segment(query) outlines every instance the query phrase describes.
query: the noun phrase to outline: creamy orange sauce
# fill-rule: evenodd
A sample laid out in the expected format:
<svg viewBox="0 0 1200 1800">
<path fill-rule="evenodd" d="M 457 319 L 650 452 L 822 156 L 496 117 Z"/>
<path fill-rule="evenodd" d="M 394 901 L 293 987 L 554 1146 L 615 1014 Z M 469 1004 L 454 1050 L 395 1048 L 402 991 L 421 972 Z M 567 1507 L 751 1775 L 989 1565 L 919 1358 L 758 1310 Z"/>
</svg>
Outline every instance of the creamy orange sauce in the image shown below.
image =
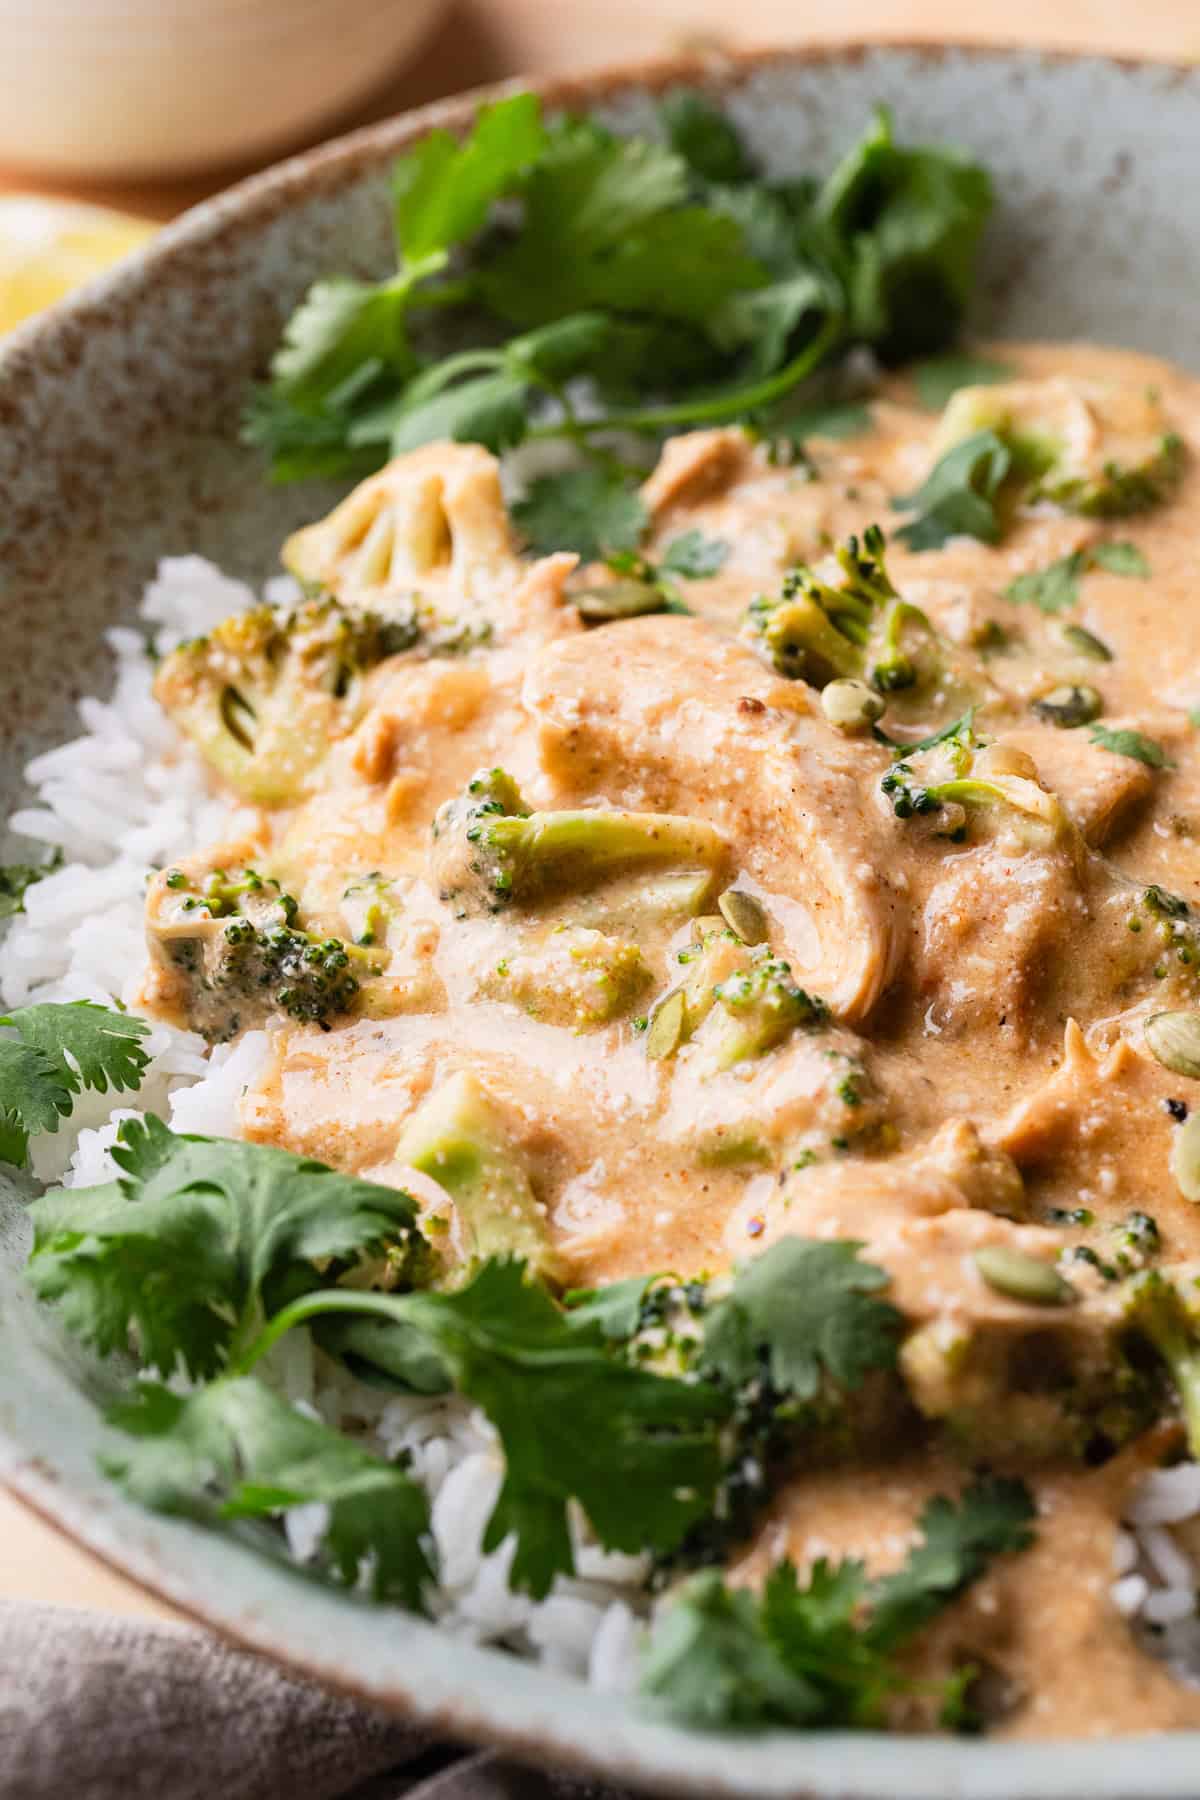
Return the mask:
<svg viewBox="0 0 1200 1800">
<path fill-rule="evenodd" d="M 350 602 L 415 591 L 487 631 L 453 657 L 409 651 L 369 674 L 357 718 L 330 741 L 294 802 L 263 812 L 255 842 L 198 856 L 198 866 L 253 860 L 295 896 L 309 929 L 353 940 L 364 932 L 364 887 L 384 904 L 373 928 L 378 972 L 332 1030 L 274 1021 L 270 1067 L 242 1104 L 246 1135 L 434 1196 L 395 1159 L 404 1121 L 450 1073 L 470 1070 L 499 1110 L 569 1282 L 586 1286 L 641 1272 L 722 1270 L 785 1234 L 859 1238 L 892 1278 L 891 1296 L 920 1333 L 902 1364 L 924 1418 L 900 1462 L 798 1473 L 742 1567 L 749 1579 L 786 1546 L 803 1562 L 828 1549 L 893 1563 L 928 1492 L 953 1490 L 972 1463 L 971 1413 L 1017 1399 L 998 1442 L 1033 1485 L 1043 1511 L 1038 1548 L 991 1573 L 937 1630 L 929 1656 L 983 1655 L 1010 1683 L 1001 1728 L 1017 1735 L 1112 1732 L 1200 1722 L 1200 1699 L 1146 1658 L 1108 1601 L 1112 1537 L 1138 1446 L 1094 1472 L 1071 1465 L 1020 1359 L 1049 1333 L 1054 1355 L 1085 1358 L 1106 1308 L 1104 1277 L 1086 1262 L 1069 1265 L 1081 1304 L 1053 1313 L 989 1289 L 971 1259 L 981 1246 L 1008 1245 L 1049 1263 L 1074 1243 L 1111 1257 L 1117 1228 L 1136 1209 L 1158 1220 L 1164 1265 L 1200 1259 L 1200 1217 L 1171 1179 L 1172 1099 L 1191 1103 L 1193 1083 L 1159 1065 L 1143 1044 L 1148 1015 L 1198 1004 L 1200 978 L 1140 899 L 1149 883 L 1200 904 L 1200 647 L 1200 384 L 1154 359 L 1085 347 L 1003 348 L 1024 377 L 1156 396 L 1192 455 L 1165 503 L 1116 521 L 1078 516 L 1047 502 L 1020 511 L 995 547 L 965 537 L 922 553 L 890 540 L 886 565 L 898 591 L 926 614 L 944 643 L 940 679 L 890 704 L 883 727 L 912 743 L 973 704 L 977 739 L 1012 753 L 999 763 L 1049 796 L 1044 828 L 1005 812 L 899 819 L 879 785 L 894 761 L 887 745 L 834 730 L 812 685 L 777 674 L 741 628 L 749 601 L 873 523 L 895 530 L 894 502 L 929 473 L 938 423 L 899 381 L 874 405 L 872 428 L 854 439 L 812 443 L 813 470 L 779 466 L 738 430 L 698 433 L 670 442 L 646 487 L 650 558 L 692 528 L 730 546 L 719 573 L 684 585 L 693 616 L 652 615 L 585 629 L 571 600 L 574 558 L 523 561 L 510 535 L 491 459 L 465 446 L 431 446 L 387 471 L 396 540 L 373 574 L 355 556 L 373 519 L 327 552 L 326 584 Z M 431 860 L 431 818 L 478 769 L 503 766 L 535 809 L 604 807 L 687 815 L 715 826 L 726 846 L 711 894 L 733 883 L 762 901 L 772 947 L 833 1014 L 825 1030 L 798 1031 L 762 1056 L 714 1070 L 701 1033 L 661 1061 L 646 1056 L 645 1020 L 682 974 L 693 918 L 653 904 L 631 874 L 468 917 L 442 898 Z M 1096 543 L 1137 545 L 1149 577 L 1087 567 L 1075 606 L 1055 617 L 1004 596 L 1014 579 Z M 1155 769 L 1037 717 L 1033 702 L 1064 682 L 1096 687 L 1105 727 L 1132 727 L 1160 745 L 1170 766 Z M 636 997 L 612 1020 L 588 1014 L 585 937 L 593 932 L 637 945 L 645 971 Z M 942 1395 L 922 1358 L 956 1337 L 979 1345 L 977 1381 Z M 1112 657 L 1089 661 L 1063 640 L 1063 623 L 1086 627 Z M 148 1000 L 178 1014 L 179 987 L 159 965 L 148 979 Z M 1080 1208 L 1090 1224 L 1055 1222 L 1051 1210 Z"/>
</svg>

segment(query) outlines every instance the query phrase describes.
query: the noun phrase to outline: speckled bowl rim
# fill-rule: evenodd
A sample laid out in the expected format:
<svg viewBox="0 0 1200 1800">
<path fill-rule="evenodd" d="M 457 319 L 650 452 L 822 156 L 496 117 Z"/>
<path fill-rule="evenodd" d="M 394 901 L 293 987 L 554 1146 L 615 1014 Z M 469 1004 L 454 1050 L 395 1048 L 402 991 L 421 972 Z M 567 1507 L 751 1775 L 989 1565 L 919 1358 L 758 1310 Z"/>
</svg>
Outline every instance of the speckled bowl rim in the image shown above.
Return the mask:
<svg viewBox="0 0 1200 1800">
<path fill-rule="evenodd" d="M 707 1735 L 682 1731 L 635 1712 L 620 1700 L 400 1616 L 396 1634 L 428 1654 L 403 1679 L 343 1668 L 334 1645 L 299 1652 L 258 1608 L 276 1606 L 288 1576 L 236 1545 L 226 1545 L 234 1598 L 214 1594 L 180 1553 L 179 1534 L 197 1530 L 173 1520 L 130 1537 L 126 1503 L 76 1492 L 53 1468 L 0 1433 L 0 1480 L 43 1519 L 150 1592 L 230 1641 L 344 1693 L 456 1737 L 503 1748 L 516 1756 L 662 1792 L 765 1800 L 1036 1800 L 1195 1800 L 1200 1790 L 1200 1732 L 1161 1733 L 1123 1739 L 1001 1743 L 863 1733 Z M 48 359 L 63 374 L 80 358 L 88 324 L 118 305 L 127 315 L 163 273 L 185 267 L 191 251 L 260 230 L 297 200 L 335 193 L 433 128 L 464 129 L 481 103 L 532 88 L 552 107 L 598 104 L 617 91 L 657 92 L 682 80 L 722 91 L 766 68 L 841 63 L 891 53 L 921 60 L 1031 61 L 1063 66 L 1085 63 L 1200 82 L 1200 66 L 1174 60 L 1011 43 L 936 43 L 897 37 L 670 57 L 607 67 L 581 77 L 513 80 L 464 93 L 356 131 L 288 159 L 195 207 L 125 262 L 12 333 L 0 346 L 0 384 L 15 406 Z M 379 1618 L 340 1596 L 297 1582 L 296 1610 L 347 1628 L 350 1618 Z"/>
</svg>

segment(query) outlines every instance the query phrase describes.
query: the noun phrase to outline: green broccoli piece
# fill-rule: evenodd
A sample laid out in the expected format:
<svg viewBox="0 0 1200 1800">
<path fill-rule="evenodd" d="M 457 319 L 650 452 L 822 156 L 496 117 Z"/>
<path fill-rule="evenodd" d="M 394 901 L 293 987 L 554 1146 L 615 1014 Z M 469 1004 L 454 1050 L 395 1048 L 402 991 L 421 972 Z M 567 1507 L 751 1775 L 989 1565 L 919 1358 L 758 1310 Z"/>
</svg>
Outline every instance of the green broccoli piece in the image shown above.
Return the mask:
<svg viewBox="0 0 1200 1800">
<path fill-rule="evenodd" d="M 963 809 L 960 818 L 970 813 L 996 813 L 1020 824 L 1030 834 L 1040 831 L 1056 839 L 1068 833 L 1069 824 L 1058 797 L 1028 775 L 1009 773 L 1003 765 L 996 765 L 987 745 L 980 742 L 973 730 L 970 712 L 950 728 L 902 752 L 880 779 L 880 788 L 897 818 L 904 821 L 937 813 L 948 807 Z M 956 842 L 966 835 L 965 823 L 957 822 L 946 833 Z"/>
<path fill-rule="evenodd" d="M 834 552 L 842 577 L 836 586 L 824 581 L 804 564 L 786 574 L 780 596 L 756 598 L 749 607 L 746 623 L 749 634 L 779 673 L 821 688 L 833 680 L 853 678 L 869 681 L 878 693 L 893 693 L 919 684 L 923 675 L 902 642 L 906 626 L 914 626 L 933 641 L 933 626 L 921 610 L 902 599 L 888 575 L 884 560 L 885 538 L 878 525 L 872 525 L 860 540 L 852 536 Z"/>
<path fill-rule="evenodd" d="M 290 611 L 263 606 L 229 618 L 207 635 L 181 645 L 162 660 L 153 689 L 162 707 L 218 773 L 245 801 L 267 807 L 296 802 L 334 740 L 345 736 L 359 720 L 363 709 L 362 677 L 381 660 L 412 647 L 420 636 L 415 615 L 387 620 L 372 612 L 351 612 L 330 596 L 307 601 Z"/>
<path fill-rule="evenodd" d="M 1117 518 L 1145 511 L 1166 501 L 1178 483 L 1187 459 L 1183 441 L 1168 425 L 1158 396 L 1152 392 L 1129 392 L 1055 378 L 959 389 L 949 400 L 934 445 L 939 454 L 983 429 L 995 432 L 1012 453 L 1014 478 L 1028 500 L 1046 499 L 1070 512 L 1092 517 Z"/>
<path fill-rule="evenodd" d="M 485 978 L 481 991 L 493 997 L 513 1001 L 542 1022 L 584 1030 L 610 1022 L 628 1011 L 650 980 L 650 972 L 636 944 L 582 927 L 556 926 L 546 933 L 539 944 L 507 954 L 500 965 Z"/>
<path fill-rule="evenodd" d="M 162 1001 L 211 1042 L 221 1043 L 279 1013 L 329 1031 L 332 1018 L 354 1006 L 364 976 L 378 972 L 367 953 L 336 938 L 322 938 L 302 928 L 296 899 L 251 868 L 231 876 L 218 868 L 199 881 L 176 869 L 163 872 L 152 883 L 147 904 L 147 934 L 153 963 L 163 976 Z"/>
<path fill-rule="evenodd" d="M 1177 1396 L 1192 1455 L 1200 1458 L 1200 1323 L 1189 1310 L 1178 1288 L 1158 1271 L 1145 1271 L 1130 1280 L 1124 1321 L 1152 1346 L 1164 1363 Z"/>
<path fill-rule="evenodd" d="M 715 1068 L 725 1070 L 744 1060 L 759 1057 L 778 1046 L 796 1029 L 820 1027 L 829 1022 L 829 1009 L 824 1001 L 795 984 L 789 964 L 772 953 L 768 945 L 759 945 L 749 952 L 749 966 L 715 985 L 712 994 L 719 1008 L 720 1023 L 712 1033 L 711 1052 Z"/>
<path fill-rule="evenodd" d="M 434 821 L 433 869 L 440 897 L 464 914 L 474 911 L 498 911 L 510 903 L 535 901 L 548 889 L 566 889 L 593 884 L 614 872 L 657 863 L 719 864 L 726 852 L 725 840 L 706 822 L 677 815 L 594 809 L 533 812 L 525 805 L 513 780 L 502 770 L 480 771 L 468 784 L 466 791 L 441 807 Z"/>
<path fill-rule="evenodd" d="M 474 1075 L 461 1070 L 448 1078 L 422 1103 L 407 1122 L 396 1148 L 396 1162 L 432 1178 L 453 1200 L 457 1220 L 473 1261 L 499 1256 L 520 1257 L 542 1280 L 556 1281 L 561 1269 L 549 1233 L 544 1211 L 534 1194 L 528 1173 L 511 1142 L 502 1116 Z"/>
</svg>

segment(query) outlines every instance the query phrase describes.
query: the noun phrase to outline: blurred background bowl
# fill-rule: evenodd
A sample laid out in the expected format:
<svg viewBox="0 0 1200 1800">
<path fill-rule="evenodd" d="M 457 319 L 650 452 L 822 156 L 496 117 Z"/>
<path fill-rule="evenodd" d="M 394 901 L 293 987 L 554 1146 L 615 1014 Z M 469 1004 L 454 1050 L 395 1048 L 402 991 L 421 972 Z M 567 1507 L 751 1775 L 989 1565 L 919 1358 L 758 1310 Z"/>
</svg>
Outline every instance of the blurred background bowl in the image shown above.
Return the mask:
<svg viewBox="0 0 1200 1800">
<path fill-rule="evenodd" d="M 448 0 L 105 0 L 0 0 L 0 161 L 14 169 L 90 180 L 169 176 L 258 158 L 314 131 L 386 79 L 420 43 Z"/>
</svg>

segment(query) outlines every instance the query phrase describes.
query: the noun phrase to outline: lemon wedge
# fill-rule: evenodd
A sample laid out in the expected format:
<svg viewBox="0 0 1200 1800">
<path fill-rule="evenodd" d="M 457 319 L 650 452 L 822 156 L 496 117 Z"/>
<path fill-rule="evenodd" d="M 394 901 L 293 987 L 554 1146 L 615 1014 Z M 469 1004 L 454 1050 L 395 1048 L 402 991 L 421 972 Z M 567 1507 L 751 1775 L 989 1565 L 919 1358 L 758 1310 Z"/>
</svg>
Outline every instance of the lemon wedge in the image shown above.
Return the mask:
<svg viewBox="0 0 1200 1800">
<path fill-rule="evenodd" d="M 0 196 L 0 333 L 8 330 L 27 317 L 45 307 L 144 243 L 157 228 L 151 222 L 101 207 L 43 196 L 14 194 Z"/>
</svg>

